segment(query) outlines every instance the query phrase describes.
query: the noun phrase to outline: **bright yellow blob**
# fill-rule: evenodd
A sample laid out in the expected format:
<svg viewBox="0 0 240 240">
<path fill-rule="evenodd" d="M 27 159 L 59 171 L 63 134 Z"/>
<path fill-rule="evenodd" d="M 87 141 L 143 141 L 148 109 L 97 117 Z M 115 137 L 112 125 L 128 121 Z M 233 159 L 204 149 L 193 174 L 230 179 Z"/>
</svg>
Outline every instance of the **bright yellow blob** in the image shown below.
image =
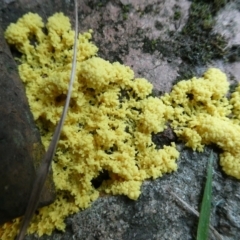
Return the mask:
<svg viewBox="0 0 240 240">
<path fill-rule="evenodd" d="M 91 36 L 91 31 L 78 36 L 77 72 L 69 110 L 63 129 L 54 161 L 52 165 L 54 180 L 57 192 L 57 199 L 52 205 L 40 209 L 39 214 L 35 216 L 28 230 L 29 234 L 37 231 L 38 235 L 49 234 L 55 229 L 64 230 L 64 219 L 69 215 L 90 206 L 91 202 L 97 199 L 100 191 L 115 194 L 123 194 L 135 200 L 139 197 L 141 184 L 145 179 L 158 177 L 177 169 L 176 160 L 180 154 L 175 147 L 174 143 L 170 146 L 165 146 L 162 150 L 157 150 L 150 134 L 163 131 L 166 123 L 165 117 L 167 109 L 160 99 L 151 97 L 152 86 L 147 80 L 140 78 L 134 79 L 134 73 L 129 67 L 122 65 L 117 62 L 111 63 L 96 56 L 98 48 L 90 42 Z M 69 81 L 73 51 L 73 41 L 74 33 L 71 29 L 69 19 L 59 12 L 48 19 L 46 26 L 48 34 L 42 32 L 43 23 L 38 15 L 30 13 L 21 18 L 16 24 L 11 24 L 5 32 L 5 37 L 10 44 L 14 44 L 23 55 L 19 67 L 19 74 L 26 87 L 26 92 L 34 118 L 40 129 L 44 146 L 48 146 L 64 105 Z M 108 171 L 109 179 L 104 181 L 100 187 L 95 189 L 91 182 L 103 171 Z M 6 228 L 1 239 L 11 235 L 15 224 L 11 228 Z"/>
<path fill-rule="evenodd" d="M 240 106 L 239 102 L 240 98 L 240 87 L 237 87 L 236 92 L 233 93 L 229 100 L 226 96 L 229 89 L 229 84 L 227 81 L 226 75 L 218 69 L 212 68 L 207 71 L 202 78 L 196 78 L 186 81 L 182 81 L 175 85 L 171 93 L 162 97 L 163 102 L 168 106 L 173 108 L 172 116 L 168 117 L 175 132 L 181 139 L 185 141 L 187 146 L 199 151 L 203 151 L 204 145 L 209 144 L 215 144 L 224 151 L 220 156 L 220 164 L 225 172 L 230 175 L 240 179 L 240 120 Z"/>
<path fill-rule="evenodd" d="M 64 219 L 71 214 L 90 206 L 91 202 L 97 199 L 100 191 L 113 194 L 123 194 L 135 200 L 139 197 L 141 184 L 145 179 L 161 177 L 164 173 L 169 173 L 177 169 L 176 160 L 179 156 L 174 143 L 159 150 L 152 141 L 151 134 L 163 131 L 166 127 L 166 122 L 170 123 L 175 132 L 187 145 L 195 150 L 203 151 L 204 145 L 214 143 L 225 151 L 220 155 L 220 163 L 226 173 L 240 179 L 240 86 L 232 95 L 230 101 L 226 96 L 229 86 L 225 74 L 214 68 L 208 70 L 203 77 L 180 82 L 174 86 L 172 92 L 159 99 L 151 96 L 152 86 L 147 80 L 140 78 L 134 79 L 134 73 L 129 67 L 116 63 L 111 63 L 97 57 L 97 48 L 91 41 L 91 30 L 78 36 L 77 71 L 70 107 L 52 167 L 54 180 L 57 192 L 57 199 L 53 204 L 39 210 L 39 214 L 35 216 L 29 228 L 27 233 L 50 234 L 54 229 L 65 230 Z M 24 16 L 15 24 L 11 24 L 5 32 L 5 36 L 9 44 L 14 44 L 23 55 L 20 60 L 19 71 L 21 78 L 25 85 L 30 107 L 36 122 L 40 129 L 44 146 L 48 147 L 55 127 L 60 117 L 66 97 L 71 68 L 74 33 L 71 29 L 70 20 L 60 12 L 49 18 L 46 26 L 48 34 L 43 33 L 42 29 L 44 25 L 41 18 L 35 14 L 29 13 Z M 11 223 L 4 224 L 0 229 L 0 239 L 13 239 L 19 224 L 19 218 Z M 92 182 L 102 171 L 107 171 L 109 175 L 109 180 L 105 180 L 99 188 L 94 189 Z"/>
</svg>

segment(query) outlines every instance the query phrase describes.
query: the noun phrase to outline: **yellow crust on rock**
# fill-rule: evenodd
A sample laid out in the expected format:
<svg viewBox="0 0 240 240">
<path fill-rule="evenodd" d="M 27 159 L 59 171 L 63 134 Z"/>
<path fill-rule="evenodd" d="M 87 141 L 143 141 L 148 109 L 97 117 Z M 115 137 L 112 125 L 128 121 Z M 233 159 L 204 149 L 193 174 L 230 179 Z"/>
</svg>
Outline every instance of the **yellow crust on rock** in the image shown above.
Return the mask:
<svg viewBox="0 0 240 240">
<path fill-rule="evenodd" d="M 98 48 L 91 42 L 91 31 L 82 34 L 78 34 L 79 47 L 77 55 L 77 72 L 70 107 L 52 167 L 54 180 L 57 191 L 57 199 L 53 204 L 39 210 L 39 214 L 35 216 L 29 228 L 28 233 L 37 232 L 39 236 L 45 233 L 50 235 L 54 228 L 61 230 L 65 228 L 64 219 L 71 214 L 90 206 L 91 202 L 97 199 L 100 191 L 113 194 L 123 194 L 135 200 L 139 197 L 141 184 L 145 179 L 161 177 L 165 173 L 169 173 L 177 169 L 176 160 L 179 156 L 174 143 L 159 150 L 152 141 L 151 134 L 163 131 L 166 127 L 166 122 L 170 123 L 178 137 L 185 141 L 186 145 L 196 150 L 203 151 L 204 145 L 214 143 L 225 151 L 220 155 L 220 163 L 226 173 L 240 179 L 240 86 L 229 100 L 226 96 L 229 88 L 226 75 L 219 70 L 214 68 L 208 70 L 202 78 L 194 78 L 182 81 L 175 85 L 170 93 L 158 98 L 151 97 L 152 85 L 146 80 L 142 78 L 134 78 L 134 73 L 130 68 L 119 63 L 111 63 L 96 56 Z M 36 122 L 39 127 L 44 145 L 48 147 L 52 134 L 60 116 L 65 101 L 71 68 L 73 39 L 74 33 L 71 29 L 70 20 L 60 12 L 49 18 L 46 26 L 49 34 L 44 34 L 42 30 L 44 26 L 42 19 L 36 14 L 30 13 L 25 15 L 15 24 L 11 24 L 5 32 L 5 36 L 9 44 L 13 44 L 22 54 L 19 72 L 26 88 L 27 97 Z M 19 218 L 10 223 L 6 223 L 0 229 L 0 239 L 13 239 L 19 224 Z M 98 189 L 93 188 L 92 181 L 103 171 L 108 171 L 110 180 L 105 180 Z M 35 43 L 31 44 L 31 39 L 35 39 Z"/>
<path fill-rule="evenodd" d="M 157 151 L 150 134 L 163 131 L 166 123 L 165 115 L 167 110 L 161 99 L 151 97 L 152 85 L 147 80 L 140 78 L 134 79 L 134 73 L 130 68 L 119 63 L 111 63 L 96 56 L 98 48 L 91 43 L 91 31 L 78 35 L 78 46 L 76 76 L 70 106 L 52 166 L 53 170 L 53 176 L 57 192 L 57 200 L 51 205 L 40 209 L 38 215 L 34 216 L 27 233 L 37 232 L 40 237 L 43 233 L 50 234 L 55 229 L 64 230 L 64 219 L 69 215 L 90 206 L 91 202 L 97 199 L 100 191 L 115 194 L 123 194 L 135 200 L 139 197 L 141 184 L 146 178 L 156 178 L 165 173 L 169 173 L 177 169 L 176 161 L 179 155 L 174 144 Z M 43 23 L 38 15 L 30 13 L 21 18 L 16 24 L 11 24 L 5 32 L 5 37 L 10 44 L 14 44 L 23 55 L 20 60 L 19 72 L 26 88 L 26 92 L 35 121 L 39 127 L 44 145 L 48 147 L 53 132 L 62 111 L 66 96 L 71 68 L 73 38 L 74 33 L 71 29 L 69 19 L 59 12 L 48 19 L 46 26 L 48 33 L 47 35 L 42 32 Z M 100 188 L 95 189 L 91 182 L 104 170 L 108 172 L 110 179 L 103 182 Z M 5 228 L 5 224 L 0 231 L 4 232 L 0 239 L 7 239 L 16 226 Z M 34 45 L 30 42 L 30 38 L 35 39 Z"/>
<path fill-rule="evenodd" d="M 205 72 L 203 78 L 193 78 L 187 81 L 182 81 L 175 85 L 170 94 L 166 94 L 162 98 L 163 102 L 170 108 L 172 108 L 172 113 L 168 117 L 175 132 L 181 139 L 185 141 L 187 146 L 199 151 L 203 151 L 204 145 L 210 144 L 214 143 L 224 151 L 224 153 L 220 154 L 220 164 L 225 172 L 230 175 L 240 179 L 240 163 L 239 159 L 240 153 L 240 128 L 239 124 L 240 116 L 240 106 L 239 102 L 240 98 L 240 87 L 237 87 L 229 100 L 226 96 L 229 89 L 229 84 L 227 81 L 226 75 L 218 69 L 212 68 Z"/>
</svg>

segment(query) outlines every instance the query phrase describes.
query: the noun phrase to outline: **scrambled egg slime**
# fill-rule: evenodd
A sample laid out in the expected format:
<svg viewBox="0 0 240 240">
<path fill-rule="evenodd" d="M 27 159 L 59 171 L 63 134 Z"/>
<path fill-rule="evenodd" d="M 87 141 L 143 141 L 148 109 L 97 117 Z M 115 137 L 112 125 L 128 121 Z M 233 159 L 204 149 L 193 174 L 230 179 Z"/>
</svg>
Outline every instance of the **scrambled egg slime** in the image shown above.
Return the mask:
<svg viewBox="0 0 240 240">
<path fill-rule="evenodd" d="M 100 192 L 115 194 L 123 194 L 135 200 L 139 197 L 141 184 L 145 179 L 161 177 L 165 173 L 169 173 L 177 169 L 176 161 L 179 155 L 174 143 L 159 150 L 152 141 L 152 133 L 162 132 L 166 127 L 168 121 L 177 135 L 195 150 L 202 151 L 205 144 L 215 143 L 224 150 L 220 157 L 220 163 L 226 173 L 240 179 L 240 86 L 232 96 L 230 100 L 225 97 L 228 91 L 229 85 L 225 75 L 219 69 L 209 69 L 202 78 L 183 81 L 174 86 L 172 92 L 160 98 L 151 97 L 152 85 L 146 80 L 142 78 L 134 78 L 134 73 L 129 67 L 122 65 L 117 62 L 111 63 L 96 56 L 98 49 L 91 41 L 91 30 L 78 36 L 77 71 L 69 111 L 65 122 L 52 167 L 54 180 L 57 192 L 57 200 L 49 206 L 39 209 L 39 214 L 35 214 L 27 233 L 37 232 L 40 237 L 43 233 L 50 234 L 54 229 L 65 230 L 64 219 L 71 214 L 90 206 L 91 202 L 97 199 Z M 19 74 L 25 85 L 27 95 L 32 113 L 41 133 L 43 143 L 47 148 L 54 130 L 59 119 L 65 102 L 71 69 L 74 36 L 69 19 L 60 12 L 49 18 L 46 25 L 47 35 L 43 31 L 44 24 L 38 14 L 28 13 L 18 20 L 17 24 L 11 24 L 5 32 L 5 37 L 9 44 L 14 45 L 22 54 L 19 67 Z M 11 223 L 4 224 L 0 229 L 0 239 L 13 239 L 16 234 L 19 225 L 20 219 L 16 219 Z M 103 181 L 99 189 L 93 186 L 92 181 L 98 177 L 103 171 L 108 172 L 109 179 Z"/>
</svg>

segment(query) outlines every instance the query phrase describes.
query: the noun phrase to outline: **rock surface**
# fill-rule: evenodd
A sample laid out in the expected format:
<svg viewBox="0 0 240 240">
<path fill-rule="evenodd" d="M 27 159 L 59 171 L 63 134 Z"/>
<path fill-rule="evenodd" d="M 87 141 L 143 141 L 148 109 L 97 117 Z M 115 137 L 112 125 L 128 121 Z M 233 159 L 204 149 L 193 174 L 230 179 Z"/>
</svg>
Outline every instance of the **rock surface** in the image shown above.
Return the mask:
<svg viewBox="0 0 240 240">
<path fill-rule="evenodd" d="M 94 32 L 94 41 L 100 50 L 98 55 L 110 61 L 118 61 L 132 67 L 136 75 L 146 78 L 154 84 L 156 96 L 169 91 L 174 83 L 179 80 L 201 75 L 209 66 L 219 67 L 226 72 L 233 87 L 240 80 L 239 65 L 240 49 L 239 30 L 240 0 L 226 1 L 184 1 L 171 0 L 167 1 L 147 0 L 119 0 L 107 1 L 87 0 L 79 2 L 79 31 L 82 32 L 92 28 Z M 224 238 L 231 240 L 238 239 L 240 234 L 240 210 L 239 206 L 240 196 L 240 182 L 224 174 L 218 163 L 219 149 L 207 147 L 203 153 L 195 152 L 178 143 L 181 153 L 178 163 L 178 171 L 153 181 L 146 181 L 142 187 L 142 194 L 137 201 L 132 201 L 122 196 L 108 196 L 104 195 L 94 202 L 91 207 L 72 216 L 66 220 L 67 227 L 65 233 L 55 231 L 51 236 L 40 237 L 33 235 L 26 237 L 26 239 L 123 239 L 174 239 L 195 239 L 198 219 L 182 206 L 167 190 L 170 189 L 195 209 L 199 210 L 206 177 L 206 166 L 209 158 L 210 150 L 214 150 L 214 172 L 211 223 Z M 73 1 L 65 0 L 37 1 L 23 0 L 7 2 L 2 0 L 1 9 L 1 24 L 5 29 L 8 24 L 15 21 L 26 12 L 31 11 L 38 13 L 45 19 L 57 11 L 62 11 L 69 16 L 73 16 Z"/>
<path fill-rule="evenodd" d="M 11 220 L 24 214 L 28 202 L 29 196 L 35 176 L 35 170 L 38 166 L 44 153 L 44 148 L 41 142 L 40 137 L 28 105 L 23 86 L 17 72 L 17 66 L 5 41 L 1 27 L 0 28 L 0 111 L 1 115 L 0 122 L 0 203 L 0 224 Z M 55 197 L 53 181 L 51 176 L 48 177 L 39 205 L 44 206 L 53 202 Z"/>
</svg>

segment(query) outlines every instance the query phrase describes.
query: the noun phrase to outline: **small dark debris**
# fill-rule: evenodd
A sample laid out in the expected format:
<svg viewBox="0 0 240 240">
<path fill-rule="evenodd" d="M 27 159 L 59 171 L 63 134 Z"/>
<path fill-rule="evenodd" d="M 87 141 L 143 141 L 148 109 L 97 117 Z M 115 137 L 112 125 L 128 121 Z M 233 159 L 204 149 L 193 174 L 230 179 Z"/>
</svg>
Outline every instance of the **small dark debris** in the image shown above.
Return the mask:
<svg viewBox="0 0 240 240">
<path fill-rule="evenodd" d="M 99 188 L 101 185 L 103 181 L 108 180 L 110 179 L 109 174 L 107 170 L 103 170 L 98 176 L 91 181 L 92 184 L 95 189 Z"/>
<path fill-rule="evenodd" d="M 171 142 L 175 142 L 177 141 L 177 137 L 176 135 L 170 127 L 169 125 L 168 128 L 163 131 L 163 132 L 155 134 L 153 132 L 152 136 L 152 140 L 155 144 L 157 148 L 158 149 L 164 148 L 163 147 L 165 144 L 166 146 L 171 144 Z"/>
</svg>

